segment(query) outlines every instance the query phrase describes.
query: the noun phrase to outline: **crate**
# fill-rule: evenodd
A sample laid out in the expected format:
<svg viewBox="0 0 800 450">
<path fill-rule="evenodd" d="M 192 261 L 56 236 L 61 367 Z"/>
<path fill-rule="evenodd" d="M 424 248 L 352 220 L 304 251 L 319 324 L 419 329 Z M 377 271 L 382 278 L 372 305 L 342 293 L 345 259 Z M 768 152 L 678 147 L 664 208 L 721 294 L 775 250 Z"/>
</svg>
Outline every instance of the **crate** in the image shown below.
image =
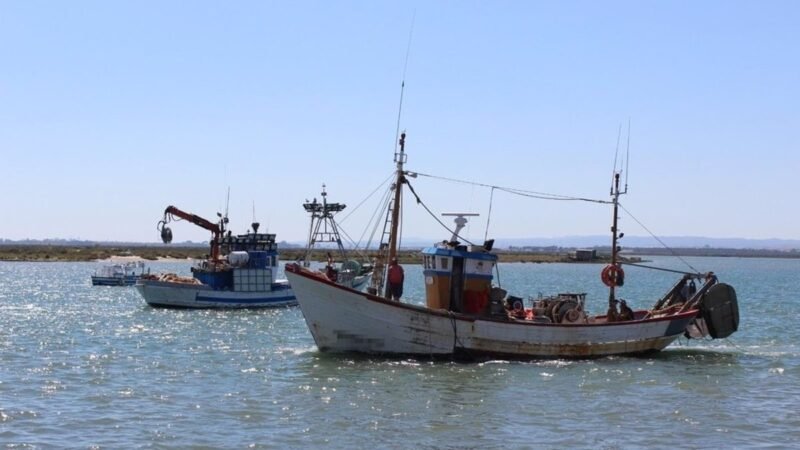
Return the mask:
<svg viewBox="0 0 800 450">
<path fill-rule="evenodd" d="M 242 268 L 240 269 L 234 269 L 233 278 L 234 291 L 241 292 L 262 292 L 271 290 L 272 272 L 270 269 Z"/>
</svg>

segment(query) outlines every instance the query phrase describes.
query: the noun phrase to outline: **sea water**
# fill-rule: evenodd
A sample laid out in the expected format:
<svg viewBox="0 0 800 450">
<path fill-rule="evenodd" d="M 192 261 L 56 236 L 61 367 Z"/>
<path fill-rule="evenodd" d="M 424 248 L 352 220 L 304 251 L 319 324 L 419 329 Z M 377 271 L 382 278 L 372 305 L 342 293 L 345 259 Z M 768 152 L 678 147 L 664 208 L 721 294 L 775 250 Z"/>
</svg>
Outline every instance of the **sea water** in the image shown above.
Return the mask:
<svg viewBox="0 0 800 450">
<path fill-rule="evenodd" d="M 456 362 L 322 354 L 317 351 L 299 308 L 248 310 L 188 310 L 151 308 L 131 287 L 92 287 L 89 279 L 97 263 L 0 263 L 0 446 L 11 448 L 368 448 L 691 448 L 790 447 L 800 442 L 800 328 L 795 321 L 800 313 L 800 259 L 682 258 L 655 257 L 650 265 L 714 272 L 737 289 L 740 307 L 740 331 L 725 340 L 678 341 L 661 353 L 645 356 L 574 360 Z M 607 301 L 596 264 L 501 264 L 499 283 L 511 293 L 525 297 L 562 292 L 587 292 L 589 311 L 603 314 Z M 680 276 L 628 266 L 620 295 L 635 308 L 649 308 Z M 423 283 L 420 266 L 406 265 L 406 301 L 422 303 Z M 152 270 L 189 274 L 189 262 L 150 263 Z"/>
</svg>

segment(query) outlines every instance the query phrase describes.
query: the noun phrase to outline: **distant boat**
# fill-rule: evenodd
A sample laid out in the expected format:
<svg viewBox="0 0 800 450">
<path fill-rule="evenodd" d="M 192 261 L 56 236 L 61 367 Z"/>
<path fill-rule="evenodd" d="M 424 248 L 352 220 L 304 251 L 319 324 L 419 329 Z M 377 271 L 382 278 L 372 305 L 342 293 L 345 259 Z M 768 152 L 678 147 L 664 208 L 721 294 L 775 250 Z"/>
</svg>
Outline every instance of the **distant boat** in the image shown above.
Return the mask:
<svg viewBox="0 0 800 450">
<path fill-rule="evenodd" d="M 327 253 L 326 265 L 321 271 L 329 279 L 341 285 L 357 289 L 363 288 L 372 276 L 373 268 L 372 264 L 360 261 L 349 256 L 348 253 L 357 253 L 357 250 L 349 252 L 345 250 L 339 230 L 339 225 L 333 215 L 345 209 L 346 205 L 342 203 L 328 203 L 326 187 L 323 183 L 321 195 L 323 200 L 319 203 L 315 197 L 312 202 L 306 201 L 303 205 L 305 210 L 310 213 L 311 221 L 307 246 L 302 261 L 304 267 L 310 266 L 313 251 L 319 243 L 336 243 L 336 248 L 335 252 L 340 261 L 336 264 L 334 255 L 330 252 Z"/>
<path fill-rule="evenodd" d="M 166 209 L 164 218 L 159 224 L 164 242 L 169 243 L 172 238 L 172 231 L 164 225 L 175 217 L 185 219 L 212 232 L 210 257 L 191 268 L 192 278 L 169 273 L 143 276 L 136 284 L 136 289 L 150 306 L 191 308 L 251 308 L 293 306 L 297 304 L 295 296 L 286 279 L 278 279 L 278 254 L 275 234 L 258 233 L 259 223 L 252 223 L 252 233 L 234 236 L 229 232 L 224 234 L 227 218 L 222 216 L 219 223 L 213 223 L 193 214 L 188 214 L 172 206 Z"/>
<path fill-rule="evenodd" d="M 115 264 L 105 265 L 96 270 L 91 277 L 92 285 L 97 286 L 133 286 L 139 278 L 144 274 L 145 264 L 139 261 L 122 264 Z"/>
<path fill-rule="evenodd" d="M 423 250 L 423 260 L 426 304 L 422 306 L 390 299 L 383 261 L 392 261 L 397 251 L 402 187 L 416 174 L 404 170 L 404 132 L 395 159 L 397 170 L 393 201 L 389 203 L 385 229 L 389 229 L 388 259 L 379 254 L 372 283 L 365 293 L 336 284 L 323 275 L 296 264 L 286 265 L 287 276 L 294 289 L 305 320 L 319 350 L 325 352 L 353 352 L 383 355 L 456 356 L 468 358 L 558 358 L 637 354 L 662 350 L 680 336 L 724 338 L 737 330 L 739 321 L 736 294 L 732 287 L 719 281 L 714 274 L 687 273 L 649 310 L 632 311 L 614 290 L 623 284 L 623 270 L 617 254 L 618 228 L 619 173 L 615 172 L 612 198 L 614 217 L 612 228 L 612 262 L 602 270 L 601 279 L 609 288 L 608 314 L 591 316 L 585 312 L 585 293 L 566 293 L 532 299 L 530 307 L 526 307 L 524 298 L 510 295 L 503 289 L 492 285 L 498 257 L 492 251 L 493 241 L 489 240 L 480 245 L 461 244 L 459 233 L 467 222 L 466 214 L 456 214 L 456 226 L 450 239 Z M 419 204 L 421 198 L 411 189 Z"/>
</svg>

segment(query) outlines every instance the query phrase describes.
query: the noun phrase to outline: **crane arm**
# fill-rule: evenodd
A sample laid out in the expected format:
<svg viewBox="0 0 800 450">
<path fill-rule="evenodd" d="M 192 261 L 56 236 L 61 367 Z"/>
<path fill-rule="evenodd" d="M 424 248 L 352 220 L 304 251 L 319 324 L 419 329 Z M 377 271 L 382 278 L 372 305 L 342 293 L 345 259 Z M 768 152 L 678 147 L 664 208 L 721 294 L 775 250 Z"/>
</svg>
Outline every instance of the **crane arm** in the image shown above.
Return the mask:
<svg viewBox="0 0 800 450">
<path fill-rule="evenodd" d="M 188 213 L 181 210 L 174 206 L 168 206 L 164 212 L 164 222 L 168 222 L 168 216 L 172 215 L 191 222 L 200 227 L 208 230 L 217 235 L 221 233 L 222 231 L 219 225 L 194 214 Z"/>
<path fill-rule="evenodd" d="M 214 223 L 194 214 L 188 213 L 170 205 L 165 209 L 163 219 L 159 223 L 158 227 L 161 232 L 162 239 L 166 244 L 172 241 L 172 231 L 165 225 L 170 222 L 174 216 L 188 221 L 200 227 L 211 231 L 213 236 L 210 243 L 211 259 L 217 261 L 220 256 L 220 243 L 222 235 L 224 231 L 224 221 L 219 224 Z"/>
</svg>

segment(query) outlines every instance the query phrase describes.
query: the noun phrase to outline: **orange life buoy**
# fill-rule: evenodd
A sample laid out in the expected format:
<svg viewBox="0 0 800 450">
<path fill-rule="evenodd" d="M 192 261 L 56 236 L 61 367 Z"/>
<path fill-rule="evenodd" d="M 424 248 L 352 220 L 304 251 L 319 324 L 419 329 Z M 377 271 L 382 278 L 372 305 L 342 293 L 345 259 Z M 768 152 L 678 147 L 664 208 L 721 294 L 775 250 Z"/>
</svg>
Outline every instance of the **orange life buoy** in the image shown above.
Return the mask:
<svg viewBox="0 0 800 450">
<path fill-rule="evenodd" d="M 621 266 L 617 265 L 609 264 L 601 271 L 601 279 L 604 284 L 609 287 L 618 286 L 622 286 L 624 278 L 624 272 Z"/>
</svg>

